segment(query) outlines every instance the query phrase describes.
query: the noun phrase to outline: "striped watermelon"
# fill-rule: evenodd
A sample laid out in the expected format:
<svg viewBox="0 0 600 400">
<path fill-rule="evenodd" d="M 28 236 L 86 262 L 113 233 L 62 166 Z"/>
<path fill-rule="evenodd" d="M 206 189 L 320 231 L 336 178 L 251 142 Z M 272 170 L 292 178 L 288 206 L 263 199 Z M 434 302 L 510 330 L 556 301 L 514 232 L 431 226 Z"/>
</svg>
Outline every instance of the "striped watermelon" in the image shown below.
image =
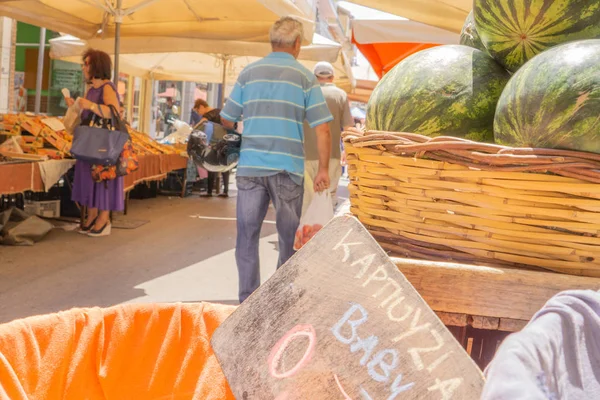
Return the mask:
<svg viewBox="0 0 600 400">
<path fill-rule="evenodd" d="M 493 141 L 493 120 L 497 101 L 510 75 L 488 55 L 476 49 L 460 45 L 444 45 L 424 50 L 409 57 L 398 64 L 382 78 L 372 93 L 368 105 L 366 123 L 368 129 L 419 133 L 432 136 L 450 135 L 488 142 Z"/>
<path fill-rule="evenodd" d="M 600 1 L 596 0 L 474 0 L 474 15 L 477 29 L 483 43 L 491 55 L 508 70 L 514 72 L 535 55 L 553 46 L 572 41 L 584 39 L 600 38 Z"/>
<path fill-rule="evenodd" d="M 494 124 L 495 138 L 498 143 L 520 147 L 560 148 L 600 153 L 600 39 L 574 42 L 552 48 L 535 57 L 527 63 L 513 76 L 502 94 L 498 104 Z"/>
<path fill-rule="evenodd" d="M 460 37 L 460 44 L 472 47 L 478 49 L 482 51 L 487 52 L 487 51 L 480 38 L 475 23 L 475 22 L 472 10 L 468 15 L 463 26 Z"/>
</svg>

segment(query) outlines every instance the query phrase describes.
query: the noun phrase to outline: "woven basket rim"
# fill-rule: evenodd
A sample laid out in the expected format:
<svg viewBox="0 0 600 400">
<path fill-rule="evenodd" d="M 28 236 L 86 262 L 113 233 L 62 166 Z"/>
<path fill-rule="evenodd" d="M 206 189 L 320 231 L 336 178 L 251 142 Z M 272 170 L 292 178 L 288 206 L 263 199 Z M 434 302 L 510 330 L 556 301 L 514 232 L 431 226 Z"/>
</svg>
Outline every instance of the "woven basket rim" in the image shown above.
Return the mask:
<svg viewBox="0 0 600 400">
<path fill-rule="evenodd" d="M 390 132 L 369 130 L 363 131 L 352 128 L 342 133 L 343 141 L 357 148 L 370 148 L 378 151 L 382 154 L 402 157 L 424 159 L 459 165 L 475 170 L 513 172 L 520 172 L 557 175 L 594 183 L 600 183 L 600 154 L 580 151 L 539 148 L 523 148 L 484 143 L 456 137 L 446 136 L 429 137 L 421 134 L 400 132 Z"/>
</svg>

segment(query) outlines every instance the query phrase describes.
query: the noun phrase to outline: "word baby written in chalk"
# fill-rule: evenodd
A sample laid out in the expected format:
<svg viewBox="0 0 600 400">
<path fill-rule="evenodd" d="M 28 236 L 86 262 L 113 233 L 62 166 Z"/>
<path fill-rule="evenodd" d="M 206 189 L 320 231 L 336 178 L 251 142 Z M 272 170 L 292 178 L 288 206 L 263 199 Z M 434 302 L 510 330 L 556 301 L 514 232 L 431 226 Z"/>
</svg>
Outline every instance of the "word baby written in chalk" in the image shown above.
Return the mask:
<svg viewBox="0 0 600 400">
<path fill-rule="evenodd" d="M 419 334 L 419 343 L 428 347 L 405 347 L 416 371 L 427 371 L 430 375 L 450 357 L 452 350 L 444 351 L 444 340 L 438 329 L 429 322 L 421 323 L 422 309 L 417 305 L 405 302 L 407 296 L 404 292 L 402 286 L 387 273 L 386 265 L 376 265 L 377 254 L 368 254 L 358 259 L 352 257 L 353 248 L 359 249 L 363 242 L 346 242 L 352 231 L 351 228 L 346 234 L 333 248 L 333 252 L 343 252 L 342 263 L 349 263 L 356 270 L 355 279 L 363 280 L 361 287 L 368 289 L 373 287 L 377 289 L 371 297 L 382 300 L 378 307 L 385 309 L 388 320 L 398 325 L 399 334 L 392 339 L 392 345 L 398 345 L 406 342 L 416 334 Z M 366 365 L 370 375 L 376 382 L 389 382 L 391 372 L 398 366 L 398 350 L 384 349 L 371 358 L 378 341 L 374 334 L 363 340 L 358 335 L 358 327 L 367 321 L 368 314 L 362 306 L 355 303 L 334 327 L 333 332 L 337 340 L 350 345 L 353 353 L 363 349 L 364 354 L 360 361 L 361 365 Z M 442 400 L 451 399 L 454 393 L 462 384 L 463 378 L 458 377 L 444 380 L 431 376 L 432 382 L 426 389 L 432 394 L 439 393 Z M 394 382 L 391 400 L 399 393 L 410 389 L 413 385 L 409 384 L 400 386 L 401 373 Z M 351 328 L 351 334 L 342 334 L 341 330 L 344 325 Z M 428 353 L 427 360 L 431 361 L 428 365 L 424 359 Z M 356 314 L 358 318 L 352 316 Z"/>
<path fill-rule="evenodd" d="M 353 353 L 363 349 L 364 354 L 360 360 L 360 364 L 367 367 L 368 372 L 372 379 L 378 382 L 389 383 L 391 372 L 398 366 L 399 362 L 398 352 L 394 349 L 384 349 L 373 355 L 374 351 L 378 344 L 379 340 L 376 336 L 372 335 L 366 339 L 362 339 L 358 336 L 357 327 L 367 321 L 368 314 L 365 308 L 359 304 L 353 304 L 350 308 L 332 329 L 332 331 L 337 340 L 348 345 Z M 393 382 L 390 389 L 391 394 L 386 400 L 394 400 L 399 394 L 415 386 L 413 382 L 401 386 L 403 374 L 398 374 L 396 378 Z M 362 397 L 369 400 L 372 399 L 367 390 L 360 386 Z M 346 324 L 350 327 L 351 335 L 349 336 L 342 331 Z M 360 315 L 359 319 L 351 319 L 357 311 Z"/>
</svg>

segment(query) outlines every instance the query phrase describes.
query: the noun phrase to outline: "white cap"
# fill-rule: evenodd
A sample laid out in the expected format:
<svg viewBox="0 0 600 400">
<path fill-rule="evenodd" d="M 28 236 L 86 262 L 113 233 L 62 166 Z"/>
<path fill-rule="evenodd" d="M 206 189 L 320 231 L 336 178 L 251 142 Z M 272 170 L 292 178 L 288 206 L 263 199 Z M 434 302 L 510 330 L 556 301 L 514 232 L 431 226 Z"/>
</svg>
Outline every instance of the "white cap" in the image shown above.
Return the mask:
<svg viewBox="0 0 600 400">
<path fill-rule="evenodd" d="M 319 62 L 315 65 L 313 73 L 318 77 L 324 78 L 328 78 L 334 76 L 334 70 L 332 65 L 328 62 Z"/>
</svg>

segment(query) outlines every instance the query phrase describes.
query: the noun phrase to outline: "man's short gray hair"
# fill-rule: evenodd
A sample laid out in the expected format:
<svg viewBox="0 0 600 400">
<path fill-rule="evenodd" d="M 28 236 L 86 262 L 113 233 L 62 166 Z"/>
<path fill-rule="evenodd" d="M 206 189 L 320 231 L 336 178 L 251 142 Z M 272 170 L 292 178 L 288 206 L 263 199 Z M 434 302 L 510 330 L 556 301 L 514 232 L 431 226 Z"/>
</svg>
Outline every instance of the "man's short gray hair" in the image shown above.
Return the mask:
<svg viewBox="0 0 600 400">
<path fill-rule="evenodd" d="M 273 47 L 284 48 L 289 48 L 294 46 L 296 40 L 303 35 L 303 26 L 301 21 L 293 17 L 286 16 L 281 18 L 271 27 L 270 34 L 270 40 Z"/>
</svg>

